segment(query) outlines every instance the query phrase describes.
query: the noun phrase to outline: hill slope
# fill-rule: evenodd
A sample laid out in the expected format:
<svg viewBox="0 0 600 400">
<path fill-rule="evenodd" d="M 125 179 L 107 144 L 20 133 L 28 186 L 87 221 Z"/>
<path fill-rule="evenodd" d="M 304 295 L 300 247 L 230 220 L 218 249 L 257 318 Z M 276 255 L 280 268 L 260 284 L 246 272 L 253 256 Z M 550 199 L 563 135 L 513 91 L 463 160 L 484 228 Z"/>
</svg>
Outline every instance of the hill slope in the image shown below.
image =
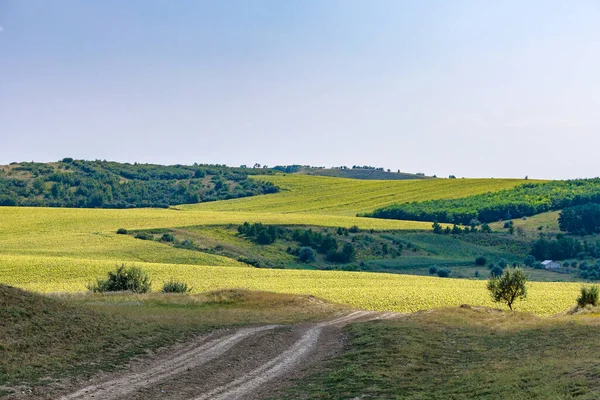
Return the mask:
<svg viewBox="0 0 600 400">
<path fill-rule="evenodd" d="M 178 207 L 186 210 L 239 211 L 260 213 L 265 212 L 341 215 L 353 216 L 359 213 L 364 213 L 392 204 L 416 201 L 457 198 L 512 188 L 527 181 L 518 179 L 440 179 L 393 181 L 362 180 L 290 174 L 286 175 L 258 176 L 254 178 L 270 182 L 280 188 L 281 192 L 271 195 Z"/>
<path fill-rule="evenodd" d="M 150 164 L 134 164 L 100 161 L 74 160 L 67 158 L 55 163 L 16 163 L 6 166 L 0 166 L 0 206 L 37 206 L 103 208 L 164 207 L 171 205 L 236 198 L 277 192 L 277 187 L 259 180 L 251 180 L 247 177 L 252 174 L 274 172 L 266 169 L 235 168 L 218 165 L 166 166 Z"/>
</svg>

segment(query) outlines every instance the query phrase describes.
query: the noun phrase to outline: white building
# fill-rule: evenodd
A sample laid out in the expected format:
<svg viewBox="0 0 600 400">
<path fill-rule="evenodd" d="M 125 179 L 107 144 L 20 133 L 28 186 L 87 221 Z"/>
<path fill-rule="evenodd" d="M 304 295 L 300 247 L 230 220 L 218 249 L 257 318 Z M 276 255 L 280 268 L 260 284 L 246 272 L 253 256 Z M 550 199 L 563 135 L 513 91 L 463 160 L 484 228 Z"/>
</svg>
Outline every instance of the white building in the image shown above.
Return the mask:
<svg viewBox="0 0 600 400">
<path fill-rule="evenodd" d="M 550 269 L 554 270 L 556 269 L 560 269 L 561 265 L 560 263 L 555 261 L 550 260 L 546 260 L 541 263 L 544 268 L 546 269 Z"/>
</svg>

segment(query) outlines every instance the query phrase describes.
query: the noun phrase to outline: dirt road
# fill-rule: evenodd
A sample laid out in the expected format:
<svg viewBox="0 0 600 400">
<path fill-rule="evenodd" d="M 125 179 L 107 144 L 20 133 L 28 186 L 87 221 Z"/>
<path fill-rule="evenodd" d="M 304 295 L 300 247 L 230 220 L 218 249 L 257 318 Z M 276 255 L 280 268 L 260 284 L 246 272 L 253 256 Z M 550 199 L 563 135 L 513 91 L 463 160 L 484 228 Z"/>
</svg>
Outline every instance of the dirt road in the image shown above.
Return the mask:
<svg viewBox="0 0 600 400">
<path fill-rule="evenodd" d="M 302 375 L 318 362 L 340 351 L 344 341 L 342 327 L 348 323 L 367 320 L 396 318 L 399 314 L 359 311 L 339 316 L 327 322 L 289 326 L 272 325 L 217 332 L 199 338 L 192 343 L 169 354 L 165 353 L 131 366 L 128 372 L 97 379 L 78 389 L 65 389 L 67 394 L 58 395 L 48 393 L 49 398 L 65 400 L 93 399 L 97 400 L 146 399 L 231 400 L 237 399 L 256 400 L 273 396 L 292 379 Z"/>
</svg>

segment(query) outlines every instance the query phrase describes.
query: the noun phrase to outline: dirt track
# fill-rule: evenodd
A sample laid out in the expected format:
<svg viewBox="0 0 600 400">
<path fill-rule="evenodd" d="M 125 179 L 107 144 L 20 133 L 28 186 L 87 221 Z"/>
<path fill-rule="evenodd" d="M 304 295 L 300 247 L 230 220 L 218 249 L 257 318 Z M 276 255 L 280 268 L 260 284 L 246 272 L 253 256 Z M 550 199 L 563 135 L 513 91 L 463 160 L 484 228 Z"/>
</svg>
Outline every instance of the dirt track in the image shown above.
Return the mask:
<svg viewBox="0 0 600 400">
<path fill-rule="evenodd" d="M 344 315 L 323 323 L 298 325 L 289 327 L 272 325 L 217 332 L 199 338 L 192 343 L 170 354 L 166 353 L 131 366 L 130 371 L 102 378 L 98 378 L 81 388 L 64 388 L 61 395 L 47 393 L 37 398 L 72 400 L 90 399 L 101 400 L 130 399 L 150 399 L 227 400 L 239 399 L 256 400 L 271 397 L 290 380 L 304 374 L 317 362 L 340 351 L 344 340 L 341 327 L 351 322 L 378 319 L 396 318 L 400 314 L 359 311 Z"/>
</svg>

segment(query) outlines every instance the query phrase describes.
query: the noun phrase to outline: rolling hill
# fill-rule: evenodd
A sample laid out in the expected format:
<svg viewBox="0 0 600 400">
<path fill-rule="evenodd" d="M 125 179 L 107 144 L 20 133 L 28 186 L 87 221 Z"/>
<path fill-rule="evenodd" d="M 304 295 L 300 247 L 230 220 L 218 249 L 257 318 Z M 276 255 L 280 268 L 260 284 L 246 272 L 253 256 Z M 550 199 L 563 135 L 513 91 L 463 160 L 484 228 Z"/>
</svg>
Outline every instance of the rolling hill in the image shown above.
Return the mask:
<svg viewBox="0 0 600 400">
<path fill-rule="evenodd" d="M 280 188 L 281 192 L 275 194 L 203 204 L 179 206 L 175 208 L 185 210 L 194 210 L 269 213 L 298 213 L 354 216 L 359 213 L 366 213 L 381 207 L 399 203 L 441 199 L 452 199 L 512 188 L 527 181 L 518 179 L 441 179 L 390 181 L 362 180 L 290 174 L 285 175 L 257 176 L 252 178 L 270 182 Z"/>
</svg>

